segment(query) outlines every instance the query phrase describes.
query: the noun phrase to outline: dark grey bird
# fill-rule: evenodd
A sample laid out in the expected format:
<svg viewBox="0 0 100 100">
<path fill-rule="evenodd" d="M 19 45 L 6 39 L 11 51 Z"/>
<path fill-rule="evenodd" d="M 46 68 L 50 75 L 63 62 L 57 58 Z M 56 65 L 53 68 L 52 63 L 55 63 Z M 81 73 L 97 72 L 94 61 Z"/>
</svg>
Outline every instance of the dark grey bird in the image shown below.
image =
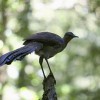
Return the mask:
<svg viewBox="0 0 100 100">
<path fill-rule="evenodd" d="M 0 66 L 1 66 L 5 64 L 9 65 L 10 64 L 14 61 L 17 60 L 21 60 L 27 55 L 33 52 L 34 51 L 38 56 L 39 54 L 39 61 L 44 77 L 45 79 L 46 77 L 43 69 L 42 62 L 43 64 L 43 59 L 47 60 L 46 61 L 51 74 L 53 74 L 50 67 L 49 62 L 48 64 L 48 59 L 52 57 L 63 50 L 64 50 L 64 49 L 67 45 L 70 40 L 76 37 L 77 37 L 79 36 L 75 36 L 72 32 L 69 32 L 65 33 L 64 37 L 62 38 L 59 36 L 53 33 L 49 32 L 39 32 L 41 33 L 37 33 L 32 35 L 25 39 L 23 40 L 25 40 L 23 44 L 24 46 L 20 48 L 13 51 L 9 52 L 5 54 L 0 57 Z"/>
</svg>

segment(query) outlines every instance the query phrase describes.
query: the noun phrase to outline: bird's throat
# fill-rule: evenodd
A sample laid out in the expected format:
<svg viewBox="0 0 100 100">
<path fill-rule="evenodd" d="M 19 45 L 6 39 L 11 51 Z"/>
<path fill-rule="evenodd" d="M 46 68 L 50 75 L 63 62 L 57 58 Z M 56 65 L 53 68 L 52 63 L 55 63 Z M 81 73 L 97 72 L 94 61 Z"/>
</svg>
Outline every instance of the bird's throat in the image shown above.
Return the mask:
<svg viewBox="0 0 100 100">
<path fill-rule="evenodd" d="M 62 39 L 64 39 L 64 49 L 66 47 L 69 42 L 72 38 L 68 37 Z"/>
</svg>

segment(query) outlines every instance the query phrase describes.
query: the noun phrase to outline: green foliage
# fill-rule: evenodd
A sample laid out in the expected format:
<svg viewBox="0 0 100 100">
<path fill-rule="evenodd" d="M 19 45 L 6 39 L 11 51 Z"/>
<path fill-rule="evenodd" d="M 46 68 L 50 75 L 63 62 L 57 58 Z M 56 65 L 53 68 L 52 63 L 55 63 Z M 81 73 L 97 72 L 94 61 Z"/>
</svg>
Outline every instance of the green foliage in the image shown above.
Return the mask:
<svg viewBox="0 0 100 100">
<path fill-rule="evenodd" d="M 100 77 L 99 79 L 100 71 L 100 0 L 44 0 L 0 0 L 0 55 L 1 55 L 7 52 L 15 49 L 22 46 L 23 39 L 31 34 L 35 34 L 37 32 L 44 31 L 48 31 L 53 32 L 61 36 L 63 36 L 66 31 L 71 31 L 79 37 L 79 39 L 74 39 L 70 42 L 65 50 L 49 60 L 51 68 L 54 73 L 57 83 L 56 90 L 57 88 L 58 96 L 59 100 L 100 100 Z M 8 66 L 6 65 L 0 68 L 0 100 L 37 100 L 41 98 L 42 92 L 42 82 L 43 78 L 37 56 L 33 53 L 25 58 L 20 62 L 14 62 Z M 49 74 L 46 63 L 44 61 L 44 68 L 46 73 Z"/>
</svg>

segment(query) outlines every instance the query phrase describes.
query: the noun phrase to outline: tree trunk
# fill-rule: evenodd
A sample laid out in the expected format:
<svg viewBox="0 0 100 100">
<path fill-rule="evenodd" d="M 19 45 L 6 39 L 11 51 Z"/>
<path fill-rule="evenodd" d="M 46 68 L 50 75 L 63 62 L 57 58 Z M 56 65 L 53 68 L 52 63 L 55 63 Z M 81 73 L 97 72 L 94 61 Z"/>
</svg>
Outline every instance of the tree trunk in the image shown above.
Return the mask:
<svg viewBox="0 0 100 100">
<path fill-rule="evenodd" d="M 54 74 L 49 74 L 46 79 L 43 80 L 43 88 L 44 92 L 43 95 L 42 100 L 57 100 L 57 95 L 55 89 L 56 81 L 53 75 Z"/>
</svg>

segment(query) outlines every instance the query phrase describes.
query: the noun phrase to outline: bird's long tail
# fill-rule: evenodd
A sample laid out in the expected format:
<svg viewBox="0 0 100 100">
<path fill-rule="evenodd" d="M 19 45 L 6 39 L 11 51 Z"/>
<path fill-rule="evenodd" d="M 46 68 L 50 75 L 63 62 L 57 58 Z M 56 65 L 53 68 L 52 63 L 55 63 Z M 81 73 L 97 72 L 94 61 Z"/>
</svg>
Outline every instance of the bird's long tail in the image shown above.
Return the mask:
<svg viewBox="0 0 100 100">
<path fill-rule="evenodd" d="M 33 43 L 31 43 L 24 46 L 20 48 L 13 51 L 9 52 L 5 54 L 0 57 L 0 66 L 4 65 L 5 64 L 9 65 L 10 64 L 14 61 L 17 60 L 21 60 L 27 55 L 31 53 L 36 50 L 40 50 L 42 48 L 42 44 L 35 42 Z"/>
</svg>

